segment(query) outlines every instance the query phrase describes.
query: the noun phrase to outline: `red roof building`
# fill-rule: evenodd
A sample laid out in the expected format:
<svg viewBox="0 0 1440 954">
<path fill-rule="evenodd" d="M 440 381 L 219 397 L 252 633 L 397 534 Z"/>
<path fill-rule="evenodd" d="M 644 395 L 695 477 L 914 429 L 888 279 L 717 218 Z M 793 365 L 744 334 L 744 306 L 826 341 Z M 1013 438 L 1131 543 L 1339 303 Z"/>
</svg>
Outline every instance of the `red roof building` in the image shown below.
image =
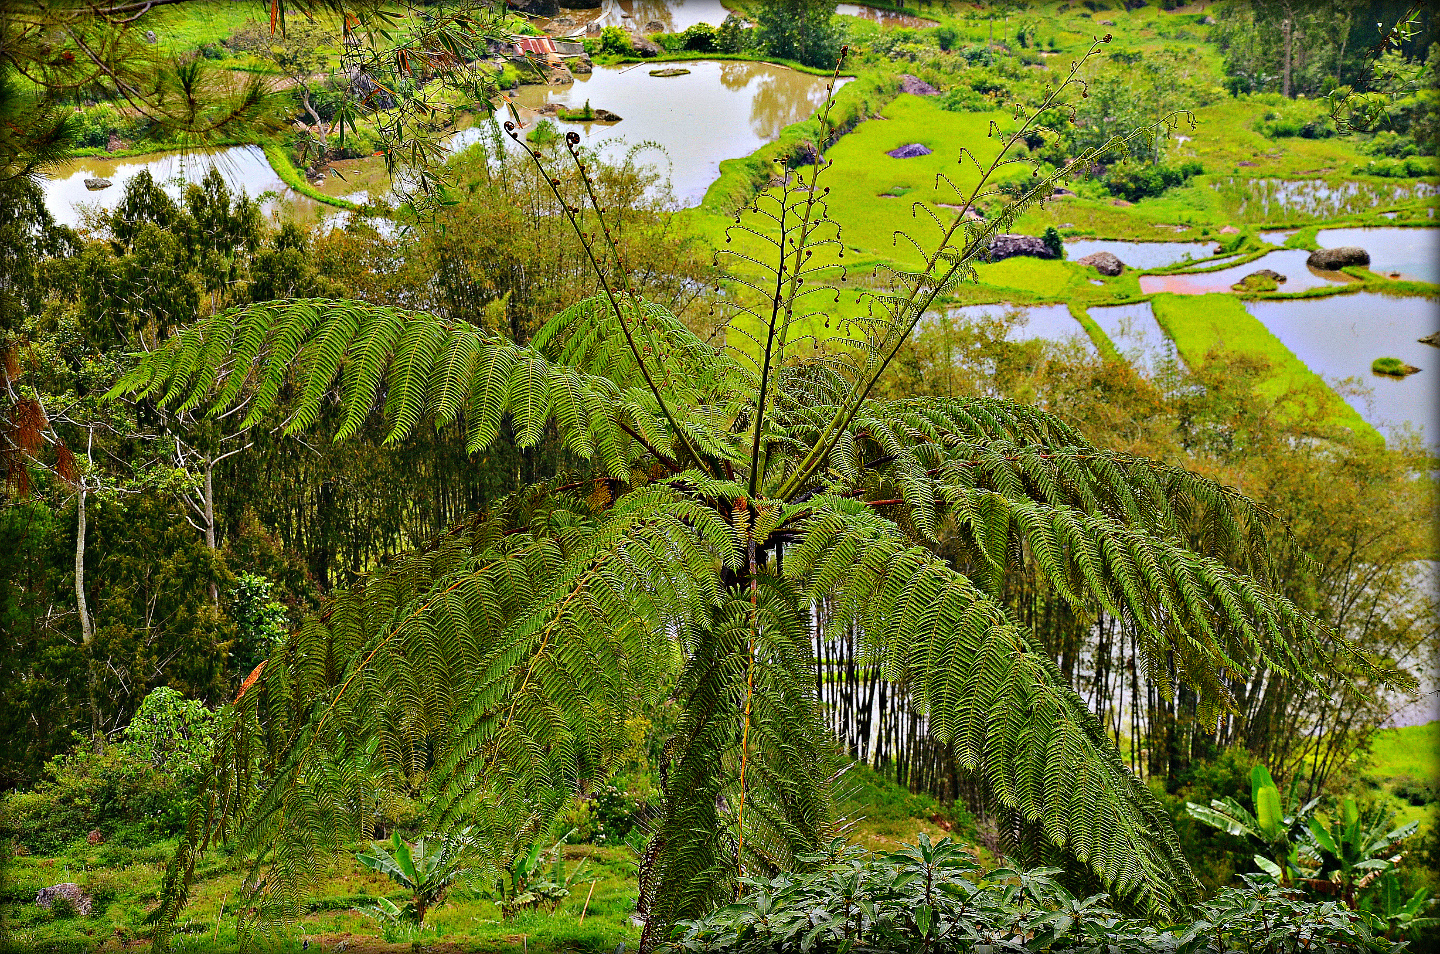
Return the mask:
<svg viewBox="0 0 1440 954">
<path fill-rule="evenodd" d="M 557 53 L 556 48 L 552 39 L 548 37 L 526 36 L 515 37 L 515 44 L 519 54 L 543 57 Z"/>
</svg>

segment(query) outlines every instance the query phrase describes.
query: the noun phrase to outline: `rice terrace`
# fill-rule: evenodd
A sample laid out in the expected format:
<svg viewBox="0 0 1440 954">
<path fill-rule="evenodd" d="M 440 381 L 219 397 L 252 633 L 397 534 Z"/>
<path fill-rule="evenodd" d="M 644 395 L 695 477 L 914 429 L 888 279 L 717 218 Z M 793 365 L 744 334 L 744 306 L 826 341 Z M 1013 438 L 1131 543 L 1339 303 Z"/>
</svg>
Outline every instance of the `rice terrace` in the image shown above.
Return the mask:
<svg viewBox="0 0 1440 954">
<path fill-rule="evenodd" d="M 1440 17 L 1413 0 L 876 0 L 183 0 L 8 0 L 0 33 L 0 952 L 859 954 L 1424 952 L 1440 949 L 1440 221 Z"/>
</svg>

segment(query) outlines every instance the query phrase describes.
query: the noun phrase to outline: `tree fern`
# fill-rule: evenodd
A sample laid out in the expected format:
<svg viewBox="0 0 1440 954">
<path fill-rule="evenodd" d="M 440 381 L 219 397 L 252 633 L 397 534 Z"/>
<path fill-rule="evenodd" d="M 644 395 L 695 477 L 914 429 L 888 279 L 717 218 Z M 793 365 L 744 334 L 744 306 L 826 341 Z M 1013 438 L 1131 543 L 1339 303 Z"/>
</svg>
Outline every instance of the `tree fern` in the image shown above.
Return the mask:
<svg viewBox="0 0 1440 954">
<path fill-rule="evenodd" d="M 1033 848 L 1065 856 L 1130 904 L 1158 915 L 1175 916 L 1197 886 L 1162 809 L 1124 765 L 1101 725 L 1003 604 L 1003 581 L 1019 567 L 1037 573 L 1080 614 L 1119 615 L 1139 635 L 1152 679 L 1178 673 L 1215 717 L 1231 704 L 1230 681 L 1258 664 L 1300 679 L 1348 648 L 1276 593 L 1275 552 L 1288 545 L 1283 525 L 1232 490 L 1166 465 L 1093 447 L 1063 420 L 1035 408 L 980 397 L 882 402 L 869 394 L 926 309 L 972 270 L 991 238 L 1092 152 L 1054 175 L 1030 178 L 1017 201 L 983 224 L 966 221 L 964 209 L 991 193 L 1030 117 L 980 162 L 978 180 L 948 225 L 930 205 L 915 208 L 940 231 L 919 268 L 877 271 L 848 319 L 829 320 L 848 273 L 826 201 L 828 106 L 821 112 L 815 164 L 758 197 L 727 238 L 744 265 L 729 288 L 735 316 L 709 340 L 635 293 L 590 184 L 577 136 L 567 136 L 568 168 L 530 152 L 590 251 L 601 293 L 558 314 L 523 348 L 462 322 L 353 302 L 297 301 L 232 309 L 189 327 L 143 359 L 119 389 L 168 405 L 260 421 L 279 409 L 286 433 L 302 433 L 332 404 L 340 411 L 339 439 L 377 425 L 393 443 L 424 425 L 463 427 L 476 453 L 507 429 L 523 447 L 552 434 L 582 463 L 575 475 L 533 488 L 337 594 L 254 677 L 226 715 L 212 775 L 168 878 L 157 940 L 178 917 L 198 853 L 215 836 L 231 839 L 254 859 L 251 930 L 295 914 L 321 857 L 365 829 L 393 797 L 418 791 L 435 835 L 469 827 L 482 844 L 511 845 L 546 826 L 565 798 L 604 777 L 624 747 L 624 726 L 671 684 L 682 714 L 659 767 L 663 793 L 639 877 L 647 949 L 677 923 L 731 897 L 743 873 L 790 867 L 836 831 L 828 791 L 839 767 L 815 701 L 813 645 L 846 626 L 859 630 L 871 659 L 912 689 L 933 736 L 950 744 Z M 1040 107 L 1063 113 L 1075 72 Z M 813 333 L 816 315 L 833 331 L 826 342 Z M 942 527 L 953 552 L 938 556 Z"/>
</svg>

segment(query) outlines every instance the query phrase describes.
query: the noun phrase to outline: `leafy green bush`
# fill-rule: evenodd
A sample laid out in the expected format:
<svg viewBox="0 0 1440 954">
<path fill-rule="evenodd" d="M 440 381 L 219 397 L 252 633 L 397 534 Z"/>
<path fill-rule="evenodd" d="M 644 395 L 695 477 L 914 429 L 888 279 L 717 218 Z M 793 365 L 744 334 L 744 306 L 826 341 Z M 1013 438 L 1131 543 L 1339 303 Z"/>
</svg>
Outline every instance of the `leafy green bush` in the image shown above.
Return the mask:
<svg viewBox="0 0 1440 954">
<path fill-rule="evenodd" d="M 942 109 L 957 112 L 976 112 L 985 111 L 993 108 L 993 102 L 983 94 L 967 86 L 957 86 L 945 92 L 938 102 Z"/>
<path fill-rule="evenodd" d="M 45 768 L 45 779 L 31 791 L 13 794 L 4 803 L 2 838 L 8 835 L 37 853 L 56 854 L 96 829 L 108 843 L 100 851 L 111 854 L 173 836 L 183 829 L 191 786 L 208 763 L 214 713 L 166 686 L 149 692 L 118 744 L 76 736 L 76 745 L 69 754 L 55 758 Z"/>
<path fill-rule="evenodd" d="M 1411 156 L 1403 159 L 1376 159 L 1354 167 L 1353 172 L 1359 175 L 1368 175 L 1389 178 L 1412 178 L 1437 174 L 1440 170 L 1440 165 L 1432 158 L 1417 156 Z"/>
<path fill-rule="evenodd" d="M 1041 237 L 1043 242 L 1048 249 L 1053 253 L 1056 258 L 1064 259 L 1064 249 L 1063 240 L 1058 230 L 1053 225 L 1047 227 Z"/>
<path fill-rule="evenodd" d="M 691 26 L 679 34 L 681 50 L 710 53 L 719 51 L 716 33 L 716 29 L 705 23 L 699 23 Z"/>
<path fill-rule="evenodd" d="M 108 842 L 134 846 L 148 844 L 176 834 L 184 827 L 186 792 L 181 780 L 135 758 L 118 745 L 100 744 L 98 749 L 84 739 L 69 755 L 58 757 L 46 766 L 46 779 L 29 792 L 13 794 L 5 800 L 2 837 L 13 838 L 32 852 L 54 856 L 92 830 L 99 830 Z"/>
<path fill-rule="evenodd" d="M 626 56 L 633 55 L 635 51 L 632 43 L 627 33 L 619 27 L 607 26 L 601 32 L 599 50 L 600 54 Z"/>
<path fill-rule="evenodd" d="M 1296 137 L 1311 139 L 1331 138 L 1339 133 L 1330 116 L 1307 104 L 1295 103 L 1267 110 L 1255 126 L 1256 131 L 1267 137 L 1276 138 Z"/>
<path fill-rule="evenodd" d="M 1435 788 L 1431 783 L 1406 775 L 1395 780 L 1394 795 L 1413 806 L 1422 806 L 1437 801 Z M 1398 359 L 1378 359 L 1382 360 L 1393 360 L 1403 365 Z"/>
<path fill-rule="evenodd" d="M 1199 162 L 1189 161 L 1173 166 L 1160 163 L 1144 165 L 1127 161 L 1115 165 L 1102 181 L 1105 187 L 1112 195 L 1134 202 L 1144 198 L 1158 196 L 1170 188 L 1184 183 L 1192 177 L 1203 173 L 1203 167 Z"/>
<path fill-rule="evenodd" d="M 1107 895 L 1077 898 L 1058 883 L 1059 869 L 982 869 L 967 849 L 946 839 L 933 844 L 922 833 L 917 844 L 878 858 L 867 858 L 863 850 L 834 843 L 829 858 L 810 858 L 817 866 L 807 873 L 744 879 L 748 892 L 741 901 L 700 920 L 685 923 L 670 951 L 739 954 L 795 954 L 874 950 L 893 954 L 997 951 L 1106 952 L 1110 954 L 1150 954 L 1158 949 L 1183 954 L 1234 950 L 1286 952 L 1318 950 L 1389 951 L 1392 945 L 1375 938 L 1365 918 L 1334 901 L 1306 902 L 1274 885 L 1252 881 L 1225 890 L 1197 909 L 1192 923 L 1168 928 L 1124 917 L 1107 906 Z"/>
<path fill-rule="evenodd" d="M 939 48 L 944 51 L 949 51 L 953 49 L 960 33 L 952 27 L 946 26 L 942 26 L 937 28 L 933 31 L 933 35 Z"/>
<path fill-rule="evenodd" d="M 1415 155 L 1420 151 L 1418 145 L 1412 137 L 1403 135 L 1391 130 L 1382 130 L 1358 146 L 1362 154 L 1379 157 L 1394 158 L 1405 158 Z"/>
<path fill-rule="evenodd" d="M 101 104 L 83 110 L 73 116 L 72 123 L 78 145 L 90 148 L 107 148 L 112 135 L 122 140 L 134 140 L 144 137 L 149 124 L 145 119 L 127 116 L 111 104 Z"/>
</svg>

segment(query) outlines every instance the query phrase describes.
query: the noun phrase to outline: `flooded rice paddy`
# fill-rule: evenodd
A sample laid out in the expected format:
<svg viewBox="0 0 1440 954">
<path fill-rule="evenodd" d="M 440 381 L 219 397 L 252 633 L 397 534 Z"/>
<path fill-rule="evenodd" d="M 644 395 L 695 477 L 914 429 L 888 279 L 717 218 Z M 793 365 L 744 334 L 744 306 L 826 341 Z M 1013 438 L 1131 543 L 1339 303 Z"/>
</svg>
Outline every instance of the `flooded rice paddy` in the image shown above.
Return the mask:
<svg viewBox="0 0 1440 954">
<path fill-rule="evenodd" d="M 1404 279 L 1440 284 L 1440 228 L 1363 228 L 1325 229 L 1318 231 L 1316 241 L 1321 247 L 1358 246 L 1367 250 L 1371 259 L 1370 270 L 1380 274 L 1397 274 Z"/>
<path fill-rule="evenodd" d="M 560 129 L 577 131 L 586 145 L 597 147 L 609 158 L 617 158 L 630 148 L 651 142 L 660 148 L 648 150 L 638 158 L 659 166 L 669 179 L 675 196 L 682 205 L 697 206 L 718 174 L 722 159 L 744 156 L 777 137 L 785 126 L 809 117 L 825 99 L 828 77 L 806 74 L 774 64 L 736 61 L 685 61 L 686 75 L 662 78 L 649 76 L 650 63 L 613 67 L 597 67 L 591 75 L 576 75 L 576 83 L 566 86 L 522 86 L 511 99 L 527 126 L 545 119 L 534 111 L 548 102 L 575 109 L 588 103 L 621 115 L 620 123 L 556 123 Z"/>
<path fill-rule="evenodd" d="M 1173 344 L 1156 321 L 1151 304 L 1147 301 L 1125 305 L 1088 308 L 1088 314 L 1101 328 L 1120 353 L 1138 369 L 1152 376 L 1166 365 L 1181 363 Z"/>
<path fill-rule="evenodd" d="M 1232 286 L 1253 272 L 1264 269 L 1274 270 L 1287 278 L 1279 287 L 1283 292 L 1297 292 L 1319 287 L 1344 283 L 1350 279 L 1342 273 L 1320 271 L 1305 265 L 1310 252 L 1302 249 L 1281 249 L 1267 254 L 1251 262 L 1209 272 L 1193 272 L 1169 275 L 1148 275 L 1140 277 L 1140 286 L 1143 293 L 1171 292 L 1181 294 L 1201 294 L 1230 291 Z"/>
<path fill-rule="evenodd" d="M 1374 208 L 1440 196 L 1440 185 L 1424 182 L 1376 182 L 1354 180 L 1331 182 L 1321 179 L 1252 179 L 1235 176 L 1218 176 L 1209 184 L 1220 196 L 1222 208 L 1244 221 L 1257 222 L 1321 220 L 1372 212 Z"/>
<path fill-rule="evenodd" d="M 128 158 L 82 157 L 57 167 L 41 185 L 48 209 L 59 224 L 80 226 L 86 209 L 111 211 L 122 201 L 127 181 L 145 170 L 173 196 L 179 196 L 187 184 L 200 182 L 214 167 L 233 190 L 261 199 L 266 212 L 276 211 L 284 203 L 290 203 L 297 218 L 309 221 L 341 212 L 293 191 L 279 179 L 259 146 L 239 146 L 188 153 L 159 153 Z M 367 194 L 356 181 L 332 178 L 319 188 L 329 194 L 364 203 Z M 112 186 L 92 192 L 84 185 L 87 178 L 110 179 Z"/>
<path fill-rule="evenodd" d="M 1440 371 L 1440 349 L 1419 343 L 1418 338 L 1440 331 L 1440 299 L 1392 296 L 1363 292 L 1315 299 L 1255 301 L 1244 303 L 1247 310 L 1313 371 L 1332 384 L 1348 379 L 1361 385 L 1367 393 L 1342 395 L 1367 421 L 1387 435 L 1394 435 L 1407 423 L 1423 429 L 1425 440 L 1433 446 L 1440 442 L 1440 403 L 1436 402 Z M 1371 373 L 1374 358 L 1394 356 L 1423 370 L 1400 380 Z"/>
<path fill-rule="evenodd" d="M 661 32 L 682 32 L 688 28 L 703 23 L 718 28 L 730 13 L 719 0 L 605 0 L 590 8 L 570 8 L 562 2 L 560 15 L 554 18 L 534 18 L 534 22 L 547 32 L 564 33 L 584 33 L 592 23 L 597 31 L 605 26 L 616 26 L 630 31 L 646 33 Z M 659 30 L 649 29 L 658 23 Z"/>
<path fill-rule="evenodd" d="M 1013 317 L 1015 321 L 1008 330 L 1005 339 L 1015 342 L 1043 339 L 1076 345 L 1093 354 L 1097 351 L 1085 330 L 1070 312 L 1067 305 L 1015 305 L 1004 303 L 962 306 L 950 309 L 946 313 L 947 317 L 963 321 L 998 321 Z"/>
<path fill-rule="evenodd" d="M 1083 239 L 1065 241 L 1065 256 L 1072 261 L 1099 252 L 1111 252 L 1129 268 L 1139 270 L 1167 267 L 1188 261 L 1207 258 L 1213 250 L 1213 243 L 1181 242 L 1144 242 Z"/>
</svg>

